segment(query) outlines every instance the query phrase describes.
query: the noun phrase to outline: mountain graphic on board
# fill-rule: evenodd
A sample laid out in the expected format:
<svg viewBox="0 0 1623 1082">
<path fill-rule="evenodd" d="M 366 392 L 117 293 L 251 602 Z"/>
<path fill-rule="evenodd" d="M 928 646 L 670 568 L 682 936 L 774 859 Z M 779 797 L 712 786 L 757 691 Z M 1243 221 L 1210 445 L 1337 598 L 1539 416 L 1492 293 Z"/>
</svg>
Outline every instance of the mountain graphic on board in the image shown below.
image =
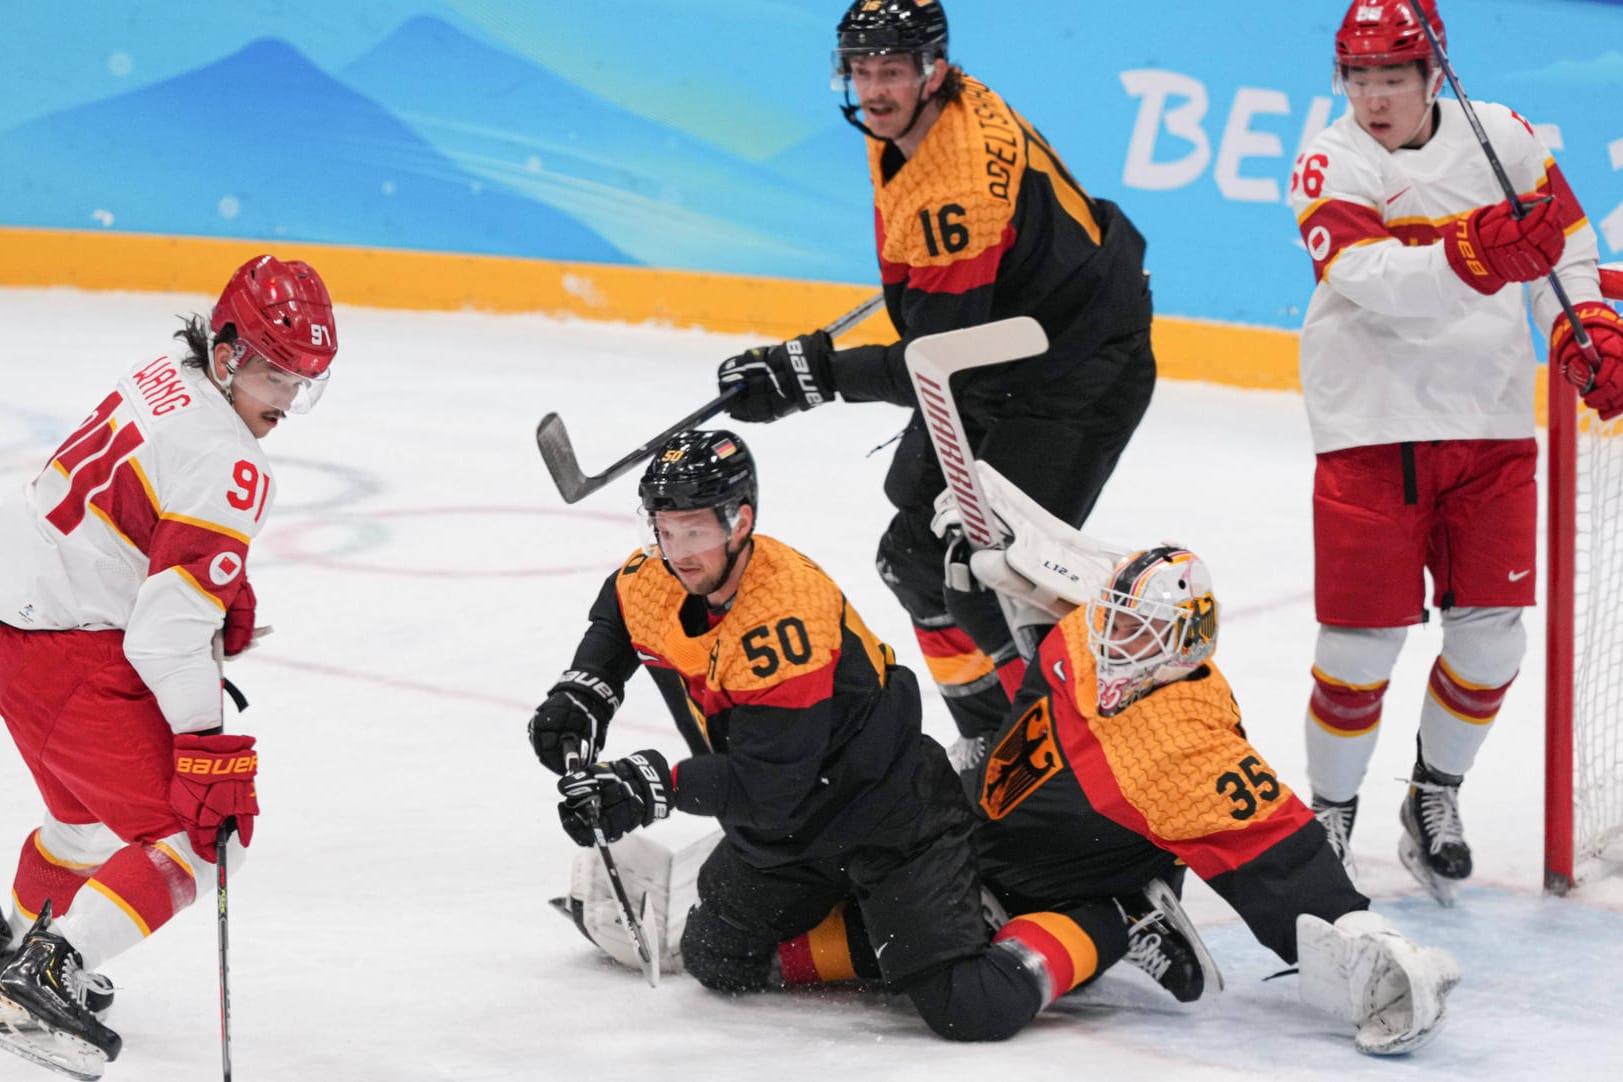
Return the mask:
<svg viewBox="0 0 1623 1082">
<path fill-rule="evenodd" d="M 631 262 L 621 248 L 559 209 L 464 172 L 376 102 L 327 75 L 285 42 L 267 37 L 210 64 L 140 90 L 59 112 L 0 134 L 0 200 L 14 224 L 58 228 L 92 228 L 98 220 L 121 231 L 299 240 L 388 248 L 440 250 L 598 263 Z"/>
<path fill-rule="evenodd" d="M 479 40 L 441 19 L 423 16 L 407 20 L 335 76 L 385 107 L 463 171 L 563 209 L 611 239 L 637 261 L 656 265 L 804 277 L 845 277 L 851 267 L 871 264 L 871 209 L 861 164 L 836 196 L 796 175 L 755 164 L 679 129 L 635 113 L 565 79 L 546 66 L 506 48 Z"/>
</svg>

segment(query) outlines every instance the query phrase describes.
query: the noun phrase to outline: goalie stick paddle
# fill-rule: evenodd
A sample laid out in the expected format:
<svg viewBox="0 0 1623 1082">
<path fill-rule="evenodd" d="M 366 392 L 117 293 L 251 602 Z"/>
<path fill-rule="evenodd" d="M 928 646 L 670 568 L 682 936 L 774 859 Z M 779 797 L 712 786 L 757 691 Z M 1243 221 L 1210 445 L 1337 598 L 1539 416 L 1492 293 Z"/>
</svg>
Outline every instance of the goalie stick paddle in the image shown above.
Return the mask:
<svg viewBox="0 0 1623 1082">
<path fill-rule="evenodd" d="M 639 909 L 641 916 L 635 915 L 628 894 L 598 818 L 598 808 L 594 797 L 588 816 L 596 847 L 612 887 L 621 920 L 635 947 L 644 976 L 651 988 L 658 986 L 660 971 L 659 947 L 653 943 L 644 922 L 650 911 L 646 894 Z M 582 756 L 578 744 L 566 753 L 565 763 L 567 770 L 574 771 L 582 766 Z"/>
<path fill-rule="evenodd" d="M 636 466 L 673 435 L 715 417 L 741 388 L 735 385 L 628 453 L 598 474 L 587 475 L 581 468 L 562 419 L 555 411 L 547 413 L 538 424 L 535 437 L 542 458 L 562 498 L 571 504 L 598 490 Z M 883 294 L 878 292 L 822 329 L 832 337 L 837 337 L 866 318 L 883 303 Z"/>
<path fill-rule="evenodd" d="M 1040 354 L 1048 349 L 1047 336 L 1035 318 L 1022 316 L 915 339 L 905 350 L 906 364 L 941 470 L 958 506 L 964 533 L 971 547 L 977 550 L 997 546 L 1005 541 L 981 485 L 950 384 L 952 374 L 971 368 L 999 364 Z M 998 592 L 999 607 L 1023 657 L 1035 652 L 1036 642 L 1022 640 L 1019 617 L 1010 598 Z"/>
<path fill-rule="evenodd" d="M 1515 187 L 1510 180 L 1451 64 L 1441 41 L 1417 0 L 1406 0 L 1411 16 L 1418 22 L 1445 77 L 1460 104 L 1463 113 L 1517 219 L 1524 218 L 1527 212 Z M 1559 278 L 1553 270 L 1546 279 L 1571 326 L 1574 340 L 1592 365 L 1589 385 L 1580 389 L 1580 393 L 1587 394 L 1593 387 L 1595 374 L 1599 372 L 1601 359 L 1579 318 Z"/>
<path fill-rule="evenodd" d="M 1034 318 L 1023 316 L 919 338 L 909 344 L 905 353 L 907 367 L 939 464 L 960 510 L 965 534 L 974 549 L 993 547 L 1003 541 L 974 467 L 974 460 L 950 386 L 950 376 L 959 371 L 1026 358 L 1048 350 L 1048 337 Z"/>
</svg>

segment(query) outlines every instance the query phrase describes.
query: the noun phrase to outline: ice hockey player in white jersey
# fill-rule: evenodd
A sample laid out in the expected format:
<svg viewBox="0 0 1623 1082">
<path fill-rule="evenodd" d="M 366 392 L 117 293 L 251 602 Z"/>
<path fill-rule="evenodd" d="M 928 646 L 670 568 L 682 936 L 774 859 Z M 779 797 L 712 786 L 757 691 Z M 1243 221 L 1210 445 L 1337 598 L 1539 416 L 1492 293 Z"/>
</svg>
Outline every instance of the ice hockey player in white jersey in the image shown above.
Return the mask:
<svg viewBox="0 0 1623 1082">
<path fill-rule="evenodd" d="M 46 807 L 43 821 L 23 842 L 11 894 L 16 909 L 0 927 L 0 1046 L 80 1079 L 95 1078 L 120 1051 L 121 1039 L 96 1016 L 110 1004 L 111 987 L 95 970 L 151 933 L 196 898 L 198 879 L 212 879 L 219 831 L 229 818 L 246 847 L 254 829 L 257 756 L 251 736 L 223 733 L 221 658 L 242 652 L 253 638 L 255 598 L 247 577 L 247 557 L 275 499 L 272 473 L 258 442 L 289 416 L 311 408 L 326 385 L 337 344 L 330 295 L 318 274 L 305 263 L 260 256 L 235 270 L 208 319 L 194 315 L 175 336 L 185 348 L 139 362 L 62 443 L 22 492 L 0 494 L 0 712 Z"/>
<path fill-rule="evenodd" d="M 1363 778 L 1373 753 L 1387 683 L 1409 626 L 1426 620 L 1425 573 L 1432 577 L 1430 603 L 1441 612 L 1443 642 L 1420 713 L 1417 758 L 1400 814 L 1404 830 L 1399 856 L 1424 887 L 1445 905 L 1472 867 L 1457 794 L 1503 702 L 1526 649 L 1521 610 L 1535 603 L 1536 461 L 1534 387 L 1538 372 L 1520 283 L 1528 283 L 1536 332 L 1550 336 L 1550 358 L 1604 418 L 1623 412 L 1623 320 L 1600 298 L 1595 234 L 1552 156 L 1527 120 L 1500 104 L 1474 103 L 1482 126 L 1519 199 L 1508 201 L 1458 99 L 1438 97 L 1445 76 L 1416 12 L 1423 10 L 1441 44 L 1445 29 L 1431 0 L 1357 0 L 1336 33 L 1335 79 L 1351 108 L 1304 149 L 1292 173 L 1291 200 L 1317 281 L 1301 335 L 1301 376 L 1317 461 L 1313 500 L 1318 637 L 1305 730 L 1313 805 L 1345 858 Z M 1596 352 L 1585 354 L 1546 279 L 1558 276 Z"/>
</svg>

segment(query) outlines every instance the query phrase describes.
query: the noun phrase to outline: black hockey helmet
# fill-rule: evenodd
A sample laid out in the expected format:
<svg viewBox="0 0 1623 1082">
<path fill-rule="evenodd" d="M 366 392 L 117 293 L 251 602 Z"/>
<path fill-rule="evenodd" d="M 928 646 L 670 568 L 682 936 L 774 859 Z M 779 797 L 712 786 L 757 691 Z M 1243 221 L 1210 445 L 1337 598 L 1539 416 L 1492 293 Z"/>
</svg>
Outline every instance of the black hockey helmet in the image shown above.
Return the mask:
<svg viewBox="0 0 1623 1082">
<path fill-rule="evenodd" d="M 922 68 L 935 59 L 947 57 L 948 29 L 946 16 L 941 0 L 855 0 L 837 25 L 836 66 L 843 73 L 848 57 L 866 55 L 910 54 L 919 55 Z"/>
<path fill-rule="evenodd" d="M 754 459 L 741 438 L 725 430 L 685 430 L 674 435 L 657 450 L 639 482 L 639 494 L 644 511 L 650 514 L 657 512 L 715 508 L 720 512 L 736 511 L 737 506 L 747 503 L 754 509 L 757 505 L 757 483 Z"/>
</svg>

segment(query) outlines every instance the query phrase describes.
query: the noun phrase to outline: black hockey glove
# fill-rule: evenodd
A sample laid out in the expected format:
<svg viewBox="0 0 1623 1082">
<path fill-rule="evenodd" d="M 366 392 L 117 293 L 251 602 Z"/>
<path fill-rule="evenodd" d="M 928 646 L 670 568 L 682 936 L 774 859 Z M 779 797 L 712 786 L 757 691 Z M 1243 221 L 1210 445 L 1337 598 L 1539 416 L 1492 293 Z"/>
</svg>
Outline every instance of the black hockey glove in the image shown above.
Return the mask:
<svg viewBox="0 0 1623 1082">
<path fill-rule="evenodd" d="M 725 405 L 726 413 L 735 420 L 750 422 L 771 422 L 795 412 L 807 410 L 833 400 L 835 392 L 832 364 L 833 344 L 829 334 L 820 330 L 773 346 L 758 347 L 724 361 L 718 369 L 718 384 L 722 393 L 735 386 L 744 388 Z"/>
<path fill-rule="evenodd" d="M 593 846 L 596 841 L 594 826 L 601 826 L 604 842 L 613 842 L 632 830 L 669 816 L 674 791 L 671 774 L 665 759 L 658 751 L 648 749 L 611 762 L 594 764 L 565 774 L 558 783 L 558 789 L 564 798 L 557 807 L 564 830 L 580 846 Z"/>
<path fill-rule="evenodd" d="M 531 744 L 541 763 L 555 773 L 562 774 L 567 770 L 566 753 L 577 745 L 584 760 L 590 761 L 596 758 L 603 744 L 608 723 L 620 705 L 620 695 L 608 682 L 584 670 L 568 670 L 549 691 L 547 699 L 536 709 L 528 728 Z"/>
</svg>

